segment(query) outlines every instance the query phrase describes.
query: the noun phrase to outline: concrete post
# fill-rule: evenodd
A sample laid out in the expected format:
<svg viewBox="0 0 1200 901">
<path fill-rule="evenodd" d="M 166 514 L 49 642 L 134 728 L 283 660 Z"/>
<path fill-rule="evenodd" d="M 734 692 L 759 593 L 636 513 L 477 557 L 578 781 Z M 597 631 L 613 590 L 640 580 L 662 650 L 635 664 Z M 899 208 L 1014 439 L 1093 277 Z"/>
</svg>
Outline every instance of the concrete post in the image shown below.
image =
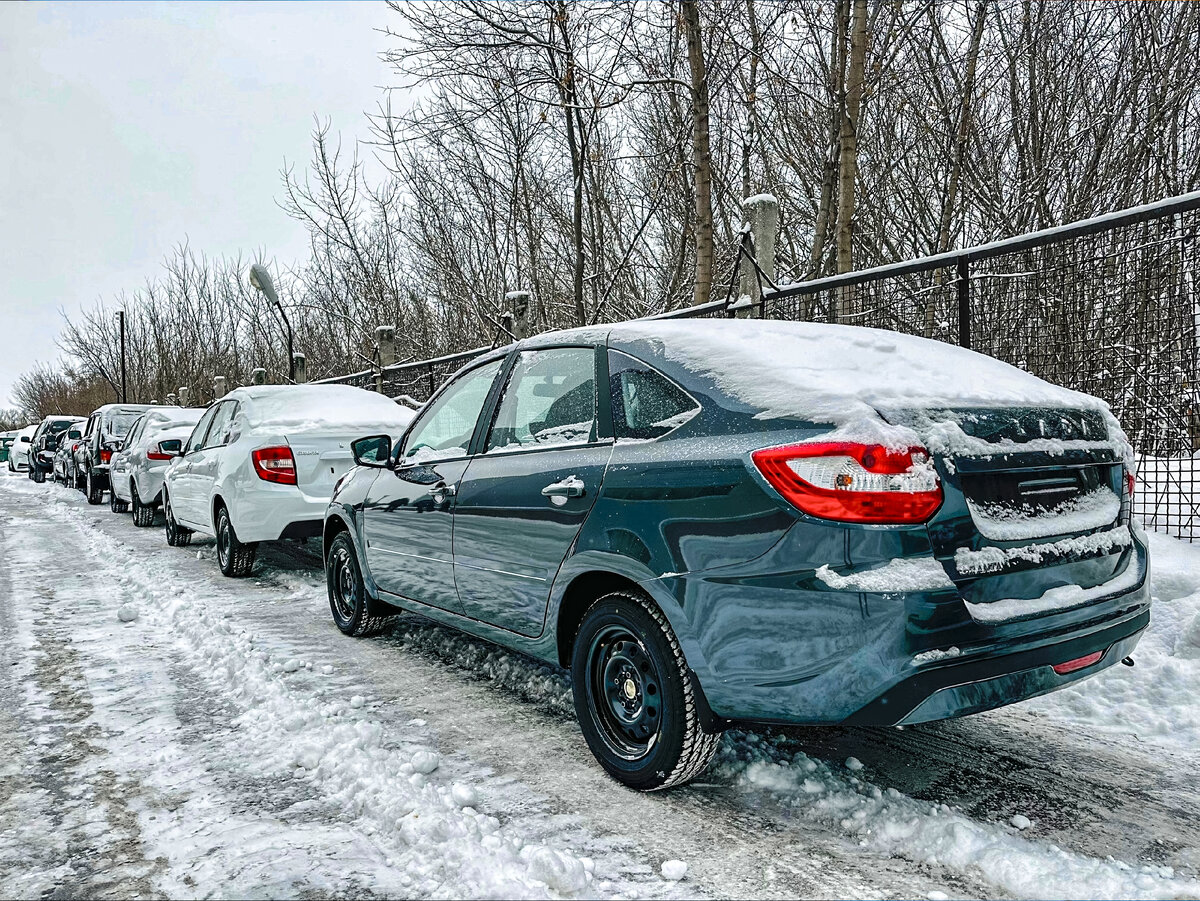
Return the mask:
<svg viewBox="0 0 1200 901">
<path fill-rule="evenodd" d="M 265 368 L 259 367 L 252 370 L 251 377 L 251 385 L 265 385 L 267 372 Z"/>
<path fill-rule="evenodd" d="M 755 260 L 768 279 L 775 281 L 775 271 L 776 243 L 779 224 L 779 201 L 771 194 L 760 194 L 744 200 L 742 204 L 745 220 L 749 226 L 752 252 Z M 758 273 L 748 260 L 742 259 L 740 268 L 739 300 L 734 306 L 739 316 L 761 315 L 761 310 L 757 305 L 760 300 Z"/>
<path fill-rule="evenodd" d="M 180 406 L 186 407 L 188 405 L 189 389 L 187 386 L 180 386 L 178 389 L 178 398 Z"/>
<path fill-rule="evenodd" d="M 379 355 L 379 371 L 376 376 L 376 392 L 383 394 L 384 368 L 394 364 L 396 360 L 395 337 L 395 327 L 391 325 L 383 325 L 375 328 L 375 334 Z"/>
<path fill-rule="evenodd" d="M 166 404 L 172 406 L 176 405 L 176 395 L 173 393 L 168 393 L 166 400 Z"/>
<path fill-rule="evenodd" d="M 227 390 L 226 383 L 226 376 L 218 375 L 214 377 L 213 392 L 214 398 L 218 399 L 224 396 Z"/>
<path fill-rule="evenodd" d="M 294 380 L 296 384 L 305 384 L 307 381 L 306 356 L 302 353 L 293 353 L 295 376 Z"/>
<path fill-rule="evenodd" d="M 517 290 L 506 293 L 505 299 L 509 311 L 512 315 L 512 324 L 509 328 L 515 339 L 519 340 L 528 337 L 531 333 L 531 306 L 532 296 L 529 291 Z"/>
</svg>

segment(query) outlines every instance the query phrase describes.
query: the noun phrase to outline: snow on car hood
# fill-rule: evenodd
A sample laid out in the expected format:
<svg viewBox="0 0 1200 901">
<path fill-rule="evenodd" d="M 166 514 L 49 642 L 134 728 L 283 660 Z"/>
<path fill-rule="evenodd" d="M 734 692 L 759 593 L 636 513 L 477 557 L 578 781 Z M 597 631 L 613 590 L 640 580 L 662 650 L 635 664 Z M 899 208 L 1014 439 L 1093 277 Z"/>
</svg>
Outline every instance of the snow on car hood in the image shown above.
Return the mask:
<svg viewBox="0 0 1200 901">
<path fill-rule="evenodd" d="M 357 387 L 341 385 L 300 385 L 296 386 L 264 386 L 238 389 L 226 396 L 241 400 L 247 418 L 252 427 L 285 430 L 290 433 L 335 431 L 361 434 L 402 429 L 413 419 L 414 411 L 386 397 Z"/>
</svg>

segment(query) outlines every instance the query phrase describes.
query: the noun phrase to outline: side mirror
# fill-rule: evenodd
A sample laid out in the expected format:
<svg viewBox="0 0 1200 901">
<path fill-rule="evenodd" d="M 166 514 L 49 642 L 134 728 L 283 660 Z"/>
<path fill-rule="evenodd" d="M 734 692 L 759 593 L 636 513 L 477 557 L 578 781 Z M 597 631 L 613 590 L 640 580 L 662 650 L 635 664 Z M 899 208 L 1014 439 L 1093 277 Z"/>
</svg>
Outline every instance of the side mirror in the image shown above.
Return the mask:
<svg viewBox="0 0 1200 901">
<path fill-rule="evenodd" d="M 182 439 L 168 439 L 158 442 L 158 452 L 168 458 L 182 456 Z"/>
<path fill-rule="evenodd" d="M 31 437 L 29 436 L 21 436 L 20 438 L 20 442 L 25 443 L 31 443 Z"/>
<path fill-rule="evenodd" d="M 391 438 L 387 435 L 377 435 L 357 439 L 351 443 L 351 449 L 356 465 L 380 468 L 386 468 L 390 457 L 391 445 Z"/>
</svg>

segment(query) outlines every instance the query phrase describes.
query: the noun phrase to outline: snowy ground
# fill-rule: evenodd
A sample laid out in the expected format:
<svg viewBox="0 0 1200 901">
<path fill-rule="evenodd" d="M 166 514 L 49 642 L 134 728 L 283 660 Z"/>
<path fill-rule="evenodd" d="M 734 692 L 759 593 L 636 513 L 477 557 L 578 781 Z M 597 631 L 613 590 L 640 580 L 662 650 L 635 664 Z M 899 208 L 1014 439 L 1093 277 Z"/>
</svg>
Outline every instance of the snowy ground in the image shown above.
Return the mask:
<svg viewBox="0 0 1200 901">
<path fill-rule="evenodd" d="M 1200 550 L 1154 535 L 1155 620 L 1130 669 L 1119 667 L 1068 691 L 991 714 L 909 729 L 802 729 L 728 735 L 717 767 L 703 783 L 651 797 L 630 793 L 604 777 L 586 751 L 570 710 L 570 687 L 561 672 L 406 616 L 381 638 L 359 641 L 342 637 L 331 624 L 316 554 L 296 547 L 265 552 L 253 579 L 237 582 L 220 577 L 208 541 L 186 549 L 167 548 L 160 528 L 142 530 L 68 489 L 0 476 L 0 897 L 478 896 L 483 897 L 1200 897 Z M 688 864 L 682 882 L 663 878 L 661 865 L 676 859 Z"/>
</svg>

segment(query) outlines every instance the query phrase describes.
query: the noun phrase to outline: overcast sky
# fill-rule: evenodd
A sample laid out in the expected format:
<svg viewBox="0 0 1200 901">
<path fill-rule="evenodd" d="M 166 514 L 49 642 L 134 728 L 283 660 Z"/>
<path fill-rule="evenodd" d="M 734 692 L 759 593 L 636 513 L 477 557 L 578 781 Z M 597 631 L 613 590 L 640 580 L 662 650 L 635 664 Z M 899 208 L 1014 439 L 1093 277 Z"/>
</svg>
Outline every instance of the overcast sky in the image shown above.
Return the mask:
<svg viewBox="0 0 1200 901">
<path fill-rule="evenodd" d="M 0 3 L 0 405 L 7 406 L 14 380 L 35 362 L 56 360 L 61 307 L 68 313 L 141 286 L 175 244 L 183 241 L 213 257 L 265 249 L 267 256 L 289 262 L 307 255 L 307 234 L 277 206 L 283 160 L 306 164 L 314 114 L 328 118 L 345 139 L 366 137 L 364 111 L 373 110 L 392 74 L 377 56 L 391 42 L 373 30 L 389 23 L 389 11 L 382 2 L 251 3 L 4 3 Z"/>
</svg>

